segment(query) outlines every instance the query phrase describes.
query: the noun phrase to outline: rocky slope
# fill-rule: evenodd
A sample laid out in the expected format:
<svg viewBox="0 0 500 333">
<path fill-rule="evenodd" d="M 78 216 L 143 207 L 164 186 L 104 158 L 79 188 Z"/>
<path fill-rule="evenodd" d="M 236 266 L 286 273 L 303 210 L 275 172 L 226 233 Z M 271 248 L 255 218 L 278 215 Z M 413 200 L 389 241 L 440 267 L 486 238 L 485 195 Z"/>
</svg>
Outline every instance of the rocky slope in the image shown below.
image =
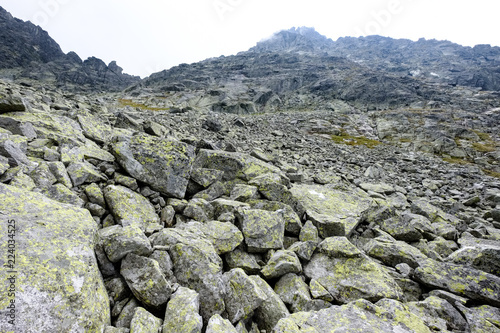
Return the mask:
<svg viewBox="0 0 500 333">
<path fill-rule="evenodd" d="M 292 112 L 245 116 L 184 109 L 179 105 L 164 109 L 144 104 L 168 100 L 163 97 L 139 98 L 122 95 L 68 95 L 3 82 L 0 89 L 10 102 L 9 112 L 0 115 L 1 143 L 0 211 L 3 215 L 1 252 L 8 255 L 8 223 L 15 223 L 15 263 L 2 256 L 2 264 L 17 272 L 13 286 L 15 297 L 2 290 L 2 314 L 9 311 L 8 304 L 14 299 L 16 328 L 20 331 L 153 332 L 340 332 L 496 332 L 500 330 L 500 206 L 500 180 L 485 174 L 477 164 L 450 164 L 432 153 L 416 152 L 409 142 L 381 141 L 388 136 L 405 138 L 411 124 L 424 120 L 428 135 L 441 131 L 441 140 L 455 130 L 457 142 L 470 143 L 486 140 L 494 147 L 499 138 L 485 133 L 488 122 L 498 124 L 498 112 L 465 113 L 475 131 L 457 126 L 448 129 L 440 120 L 447 114 L 399 112 L 398 117 L 407 117 L 404 128 L 387 125 L 382 119 L 397 119 L 388 114 L 367 113 L 345 105 L 341 112 Z M 0 329 L 5 332 L 13 327 L 2 319 Z M 13 275 L 2 269 L 2 281 Z"/>
<path fill-rule="evenodd" d="M 500 113 L 498 92 L 460 86 L 392 72 L 331 54 L 338 45 L 308 28 L 281 32 L 248 52 L 189 65 L 182 65 L 155 75 L 120 93 L 88 93 L 61 68 L 69 68 L 64 55 L 43 65 L 71 82 L 72 94 L 39 79 L 20 84 L 0 79 L 0 265 L 0 278 L 8 287 L 0 290 L 0 331 L 39 332 L 277 332 L 500 332 Z M 40 42 L 45 53 L 58 53 L 58 47 L 44 35 Z M 93 71 L 106 72 L 106 66 L 96 59 L 86 61 Z"/>
<path fill-rule="evenodd" d="M 84 61 L 74 52 L 65 54 L 56 42 L 44 30 L 30 22 L 25 22 L 14 17 L 0 6 L 0 77 L 9 79 L 26 84 L 35 81 L 67 90 L 112 91 L 120 91 L 139 81 L 139 77 L 124 74 L 122 69 L 113 61 L 107 66 L 102 60 L 92 57 Z"/>
</svg>

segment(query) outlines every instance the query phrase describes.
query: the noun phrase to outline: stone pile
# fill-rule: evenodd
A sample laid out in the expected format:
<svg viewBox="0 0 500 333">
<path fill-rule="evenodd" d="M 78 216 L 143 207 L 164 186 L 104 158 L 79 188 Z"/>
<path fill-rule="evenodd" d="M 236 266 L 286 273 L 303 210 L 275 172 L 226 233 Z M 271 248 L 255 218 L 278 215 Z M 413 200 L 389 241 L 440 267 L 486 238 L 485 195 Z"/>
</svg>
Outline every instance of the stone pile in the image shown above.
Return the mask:
<svg viewBox="0 0 500 333">
<path fill-rule="evenodd" d="M 42 92 L 2 82 L 2 92 L 13 103 L 20 99 L 25 109 L 0 111 L 0 159 L 1 265 L 7 264 L 7 219 L 16 222 L 16 329 L 21 332 L 362 332 L 500 332 L 500 183 L 468 166 L 457 167 L 420 153 L 410 154 L 391 146 L 372 151 L 365 147 L 346 146 L 325 140 L 321 125 L 333 132 L 337 124 L 306 120 L 316 131 L 304 130 L 305 114 L 240 118 L 188 112 L 183 114 L 138 112 L 113 107 L 114 96 L 65 96 L 55 91 Z M 0 290 L 0 309 L 5 312 L 11 298 L 4 289 Z M 10 331 L 12 326 L 1 319 L 0 331 Z M 0 272 L 2 282 L 9 278 L 6 269 Z M 218 126 L 202 126 L 209 119 Z M 448 173 L 461 179 L 445 179 Z"/>
</svg>

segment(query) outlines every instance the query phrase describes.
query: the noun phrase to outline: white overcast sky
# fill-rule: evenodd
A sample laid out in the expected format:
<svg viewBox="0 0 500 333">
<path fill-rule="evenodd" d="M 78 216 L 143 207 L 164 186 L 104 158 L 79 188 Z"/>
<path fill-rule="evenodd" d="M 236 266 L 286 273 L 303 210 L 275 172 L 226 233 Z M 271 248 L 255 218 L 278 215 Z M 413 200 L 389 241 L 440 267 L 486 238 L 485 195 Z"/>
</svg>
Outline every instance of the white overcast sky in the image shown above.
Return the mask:
<svg viewBox="0 0 500 333">
<path fill-rule="evenodd" d="M 313 27 L 322 34 L 334 40 L 340 37 L 377 34 L 397 38 L 407 38 L 415 40 L 420 38 L 448 40 L 464 45 L 488 44 L 500 46 L 500 35 L 498 27 L 500 2 L 493 0 L 457 1 L 441 0 L 221 0 L 0 0 L 0 5 L 14 16 L 41 26 L 58 42 L 64 52 L 75 51 L 83 59 L 94 55 L 108 63 L 115 59 L 125 72 L 143 77 L 179 64 L 196 62 L 207 58 L 234 54 L 248 49 L 261 40 L 280 30 L 303 26 Z"/>
</svg>

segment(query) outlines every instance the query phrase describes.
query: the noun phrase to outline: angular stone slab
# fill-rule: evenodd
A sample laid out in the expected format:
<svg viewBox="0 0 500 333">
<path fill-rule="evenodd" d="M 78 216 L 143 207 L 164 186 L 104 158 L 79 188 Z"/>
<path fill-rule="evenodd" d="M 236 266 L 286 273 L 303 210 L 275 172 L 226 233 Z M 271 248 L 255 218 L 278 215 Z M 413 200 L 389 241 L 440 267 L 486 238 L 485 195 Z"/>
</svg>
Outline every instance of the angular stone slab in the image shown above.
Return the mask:
<svg viewBox="0 0 500 333">
<path fill-rule="evenodd" d="M 475 269 L 469 267 L 456 265 L 448 263 L 442 263 L 430 259 L 420 264 L 422 265 L 415 270 L 415 278 L 420 282 L 429 286 L 446 290 L 458 295 L 465 296 L 475 300 L 478 300 L 500 308 L 500 277 Z"/>
<path fill-rule="evenodd" d="M 372 201 L 365 192 L 355 189 L 349 192 L 345 192 L 323 186 L 315 185 L 295 185 L 291 190 L 292 195 L 301 203 L 306 212 L 308 219 L 312 221 L 317 228 L 322 238 L 350 235 L 364 217 L 371 205 Z"/>
<path fill-rule="evenodd" d="M 3 265 L 9 265 L 7 256 L 0 256 L 0 280 L 5 281 L 14 276 L 15 282 L 16 331 L 28 333 L 49 332 L 102 332 L 110 323 L 110 310 L 108 296 L 96 260 L 94 250 L 97 225 L 87 210 L 50 200 L 43 195 L 0 184 L 0 212 L 2 217 L 0 221 L 0 251 L 7 255 L 9 240 L 14 241 L 16 260 L 11 269 Z M 0 310 L 3 316 L 12 299 L 7 288 L 0 288 Z M 3 317 L 0 321 L 0 332 L 14 331 Z M 13 237 L 7 237 L 9 230 L 14 230 L 7 225 L 15 225 L 15 232 L 10 233 Z M 12 269 L 18 273 L 9 273 Z"/>
<path fill-rule="evenodd" d="M 194 161 L 194 147 L 173 139 L 155 137 L 144 134 L 138 134 L 126 141 L 118 142 L 112 146 L 112 152 L 116 157 L 119 164 L 133 177 L 149 185 L 155 190 L 169 196 L 182 199 L 185 195 L 186 190 L 189 182 L 192 165 Z"/>
</svg>

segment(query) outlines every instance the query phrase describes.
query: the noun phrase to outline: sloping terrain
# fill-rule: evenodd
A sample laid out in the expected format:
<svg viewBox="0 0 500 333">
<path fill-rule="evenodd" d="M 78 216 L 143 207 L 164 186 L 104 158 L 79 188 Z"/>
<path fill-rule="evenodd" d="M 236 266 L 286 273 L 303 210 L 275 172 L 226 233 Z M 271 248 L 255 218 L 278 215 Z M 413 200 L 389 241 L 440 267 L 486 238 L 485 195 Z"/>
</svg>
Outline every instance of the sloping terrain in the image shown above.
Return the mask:
<svg viewBox="0 0 500 333">
<path fill-rule="evenodd" d="M 498 92 L 428 80 L 425 75 L 413 77 L 331 54 L 337 44 L 307 28 L 284 31 L 246 52 L 162 71 L 120 92 L 86 92 L 94 86 L 69 80 L 73 93 L 61 91 L 53 80 L 33 80 L 23 84 L 0 79 L 0 266 L 0 278 L 9 287 L 0 289 L 0 331 L 34 332 L 240 332 L 500 332 L 500 113 Z M 53 59 L 46 64 L 58 75 L 68 75 L 58 70 L 68 64 L 61 54 L 61 67 Z M 100 62 L 92 58 L 87 64 L 99 73 Z"/>
</svg>

